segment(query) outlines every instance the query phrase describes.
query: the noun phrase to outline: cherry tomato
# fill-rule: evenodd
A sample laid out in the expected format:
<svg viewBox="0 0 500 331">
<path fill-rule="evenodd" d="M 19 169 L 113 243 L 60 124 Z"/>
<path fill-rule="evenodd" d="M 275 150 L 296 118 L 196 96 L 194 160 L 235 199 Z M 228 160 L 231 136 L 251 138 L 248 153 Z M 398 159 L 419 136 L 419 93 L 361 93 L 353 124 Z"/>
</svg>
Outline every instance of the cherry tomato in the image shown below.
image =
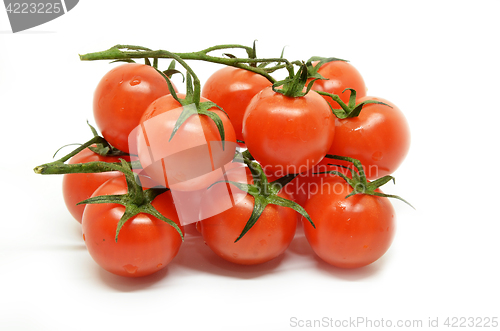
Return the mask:
<svg viewBox="0 0 500 331">
<path fill-rule="evenodd" d="M 314 251 L 321 259 L 330 264 L 342 268 L 356 268 L 368 265 L 377 260 L 390 248 L 395 232 L 395 212 L 388 198 L 361 194 L 357 194 L 346 199 L 345 197 L 353 190 L 341 177 L 325 177 L 317 193 L 310 196 L 304 207 L 317 228 L 315 230 L 308 221 L 302 218 L 306 238 Z"/>
<path fill-rule="evenodd" d="M 328 153 L 331 154 L 351 157 L 359 160 L 363 166 L 368 179 L 376 179 L 392 173 L 400 166 L 408 152 L 410 144 L 410 130 L 406 119 L 403 113 L 392 103 L 381 98 L 371 97 L 363 97 L 356 102 L 362 102 L 366 100 L 374 100 L 383 102 L 392 106 L 392 108 L 384 105 L 376 104 L 368 104 L 363 107 L 358 117 L 342 119 L 336 119 L 335 138 Z M 336 161 L 340 164 L 349 165 L 341 161 Z M 326 159 L 321 163 L 332 161 Z"/>
<path fill-rule="evenodd" d="M 182 240 L 178 232 L 169 224 L 150 215 L 141 213 L 128 220 L 120 230 L 117 243 L 115 241 L 116 227 L 126 208 L 120 204 L 105 203 L 103 204 L 90 204 L 86 206 L 83 216 L 82 227 L 84 241 L 91 256 L 101 267 L 110 272 L 121 276 L 134 277 L 146 276 L 162 269 L 169 264 L 176 255 L 180 247 Z M 152 203 L 153 207 L 164 216 L 172 220 L 180 227 L 175 208 L 170 191 L 156 197 Z M 127 193 L 127 187 L 124 175 L 107 181 L 94 192 L 93 196 L 104 195 L 118 195 Z"/>
<path fill-rule="evenodd" d="M 244 69 L 232 67 L 224 67 L 210 76 L 203 87 L 202 96 L 212 101 L 223 108 L 228 115 L 235 130 L 237 140 L 243 140 L 242 129 L 242 123 L 244 114 L 247 107 L 253 97 L 264 88 L 272 84 L 263 76 Z"/>
<path fill-rule="evenodd" d="M 321 161 L 331 146 L 335 134 L 334 116 L 325 100 L 318 93 L 311 91 L 303 97 L 288 97 L 274 91 L 269 87 L 264 89 L 253 98 L 246 111 L 243 121 L 243 134 L 246 145 L 251 154 L 262 166 L 266 173 L 280 177 L 289 173 L 303 173 Z"/>
<path fill-rule="evenodd" d="M 148 65 L 131 63 L 127 63 L 114 68 L 107 73 L 98 84 L 94 94 L 93 105 L 93 112 L 96 123 L 103 136 L 111 145 L 124 152 L 129 153 L 129 136 L 132 130 L 137 126 L 142 115 L 146 109 L 153 101 L 162 96 L 170 93 L 165 78 L 152 67 Z"/>
<path fill-rule="evenodd" d="M 82 222 L 82 216 L 84 211 L 85 205 L 76 205 L 78 203 L 91 197 L 91 196 L 98 187 L 108 180 L 122 175 L 122 173 L 117 171 L 113 171 L 111 172 L 93 173 L 67 174 L 63 175 L 63 197 L 68 210 L 75 219 L 80 223 Z M 111 156 L 102 156 L 86 148 L 77 154 L 69 160 L 68 164 L 84 163 L 100 161 L 112 163 L 113 162 L 120 162 L 120 158 L 130 161 L 130 158 L 126 156 L 117 157 Z"/>
<path fill-rule="evenodd" d="M 253 226 L 240 240 L 235 243 L 250 217 L 254 206 L 254 197 L 238 189 L 234 185 L 219 183 L 209 188 L 202 203 L 202 214 L 216 215 L 203 219 L 197 223 L 197 227 L 201 233 L 205 242 L 214 253 L 226 260 L 236 264 L 251 265 L 263 263 L 272 260 L 285 252 L 295 235 L 298 217 L 296 212 L 290 208 L 270 204 L 266 206 L 260 217 Z M 231 169 L 225 174 L 229 180 L 246 183 L 254 183 L 249 173 L 236 169 Z M 281 192 L 277 195 L 290 200 L 289 194 Z M 227 203 L 224 207 L 223 197 L 226 197 Z M 228 186 L 231 194 L 229 199 Z M 214 212 L 214 208 L 220 208 Z"/>
<path fill-rule="evenodd" d="M 357 98 L 365 97 L 367 89 L 364 81 L 361 75 L 356 68 L 349 63 L 344 61 L 332 61 L 322 65 L 318 71 L 318 73 L 329 80 L 316 80 L 313 84 L 312 89 L 324 92 L 326 92 L 338 95 L 345 103 L 348 103 L 350 95 L 349 91 L 342 92 L 347 88 L 355 89 Z M 340 109 L 339 105 L 329 97 L 324 96 L 325 100 L 331 104 L 334 109 Z"/>
<path fill-rule="evenodd" d="M 227 163 L 231 162 L 234 156 L 236 147 L 236 139 L 234 130 L 227 116 L 216 107 L 209 109 L 221 118 L 225 133 L 224 148 L 221 143 L 221 137 L 216 125 L 207 115 L 191 115 L 181 126 L 170 141 L 170 137 L 183 108 L 170 94 L 155 100 L 147 109 L 140 121 L 140 129 L 137 134 L 137 153 L 144 170 L 153 180 L 174 190 L 183 191 L 194 191 L 206 188 L 222 175 L 217 170 Z M 184 98 L 183 94 L 178 94 L 178 98 Z M 208 101 L 202 97 L 202 102 Z"/>
<path fill-rule="evenodd" d="M 336 171 L 342 173 L 350 178 L 351 175 L 348 170 L 340 167 L 324 164 L 321 163 L 332 162 L 325 159 L 320 163 L 312 168 L 308 171 L 300 174 L 283 188 L 284 191 L 292 196 L 293 200 L 303 207 L 308 198 L 319 191 L 325 177 L 332 176 L 338 176 L 334 174 L 324 174 L 321 172 L 332 171 Z"/>
</svg>

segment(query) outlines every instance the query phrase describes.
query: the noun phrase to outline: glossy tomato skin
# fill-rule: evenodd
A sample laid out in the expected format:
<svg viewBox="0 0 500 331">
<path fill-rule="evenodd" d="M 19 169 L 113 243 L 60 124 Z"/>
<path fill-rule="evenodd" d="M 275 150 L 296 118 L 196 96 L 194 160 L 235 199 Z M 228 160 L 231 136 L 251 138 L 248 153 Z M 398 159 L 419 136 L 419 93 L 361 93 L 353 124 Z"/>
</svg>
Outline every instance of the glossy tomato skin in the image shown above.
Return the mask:
<svg viewBox="0 0 500 331">
<path fill-rule="evenodd" d="M 86 205 L 76 205 L 80 202 L 91 197 L 95 190 L 109 179 L 124 175 L 116 170 L 111 172 L 72 174 L 67 174 L 63 175 L 63 181 L 62 185 L 64 201 L 68 210 L 75 219 L 80 223 L 82 222 L 82 216 Z M 100 161 L 112 163 L 113 162 L 120 162 L 120 158 L 130 161 L 130 158 L 126 156 L 117 157 L 107 156 L 102 156 L 94 152 L 87 148 L 83 150 L 69 160 L 68 164 L 84 163 Z"/>
<path fill-rule="evenodd" d="M 203 87 L 202 96 L 222 107 L 229 117 L 234 128 L 237 140 L 244 140 L 242 133 L 242 124 L 245 111 L 252 98 L 263 89 L 271 84 L 265 77 L 247 70 L 233 67 L 224 67 L 210 76 Z"/>
<path fill-rule="evenodd" d="M 302 221 L 306 238 L 314 251 L 322 260 L 334 266 L 342 268 L 359 268 L 372 263 L 380 258 L 389 248 L 393 240 L 395 229 L 395 212 L 388 198 L 358 194 L 344 199 L 352 190 L 340 177 L 327 177 L 323 182 L 321 190 L 316 194 L 312 195 L 306 202 L 304 207 L 315 224 L 316 230 L 302 217 Z"/>
<path fill-rule="evenodd" d="M 279 177 L 291 173 L 303 173 L 321 161 L 331 146 L 335 134 L 334 116 L 324 99 L 318 94 L 313 91 L 302 97 L 289 97 L 273 91 L 271 86 L 260 91 L 252 100 L 245 113 L 243 121 L 243 134 L 246 145 L 251 154 L 263 167 L 266 173 Z"/>
<path fill-rule="evenodd" d="M 328 153 L 331 154 L 351 157 L 359 160 L 363 166 L 368 179 L 376 179 L 392 173 L 398 168 L 405 158 L 409 150 L 410 144 L 410 131 L 408 123 L 404 115 L 396 105 L 382 98 L 370 97 L 365 97 L 358 100 L 358 102 L 362 102 L 366 100 L 374 100 L 383 102 L 392 106 L 392 108 L 384 105 L 374 104 L 367 104 L 361 111 L 358 117 L 343 119 L 336 119 L 336 135 Z M 349 164 L 336 161 L 340 164 L 348 165 Z"/>
<path fill-rule="evenodd" d="M 132 63 L 127 63 L 114 68 L 104 75 L 104 76 L 98 84 L 94 93 L 93 106 L 93 112 L 96 123 L 104 138 L 112 145 L 121 151 L 129 153 L 129 136 L 131 132 L 139 123 L 140 118 L 151 102 L 162 96 L 170 93 L 165 78 L 158 73 L 153 67 L 147 65 Z"/>
<path fill-rule="evenodd" d="M 156 100 L 149 106 L 140 121 L 140 129 L 137 134 L 137 153 L 144 170 L 153 180 L 174 190 L 183 191 L 194 191 L 206 188 L 214 182 L 221 174 L 212 171 L 228 163 L 233 159 L 236 147 L 236 139 L 233 127 L 227 116 L 216 107 L 209 110 L 219 115 L 223 123 L 225 134 L 225 143 L 223 148 L 221 142 L 221 137 L 215 123 L 206 115 L 194 115 L 188 118 L 179 128 L 170 141 L 170 137 L 176 122 L 183 109 L 181 105 L 169 94 Z M 184 94 L 178 94 L 178 98 L 184 98 Z M 208 101 L 202 97 L 202 102 Z"/>
<path fill-rule="evenodd" d="M 344 61 L 333 61 L 323 64 L 317 72 L 329 80 L 316 80 L 313 84 L 313 88 L 311 89 L 338 95 L 345 103 L 348 103 L 350 95 L 350 91 L 346 91 L 342 93 L 346 88 L 350 88 L 355 89 L 357 98 L 365 97 L 367 89 L 363 78 L 357 69 L 349 63 Z M 339 105 L 329 97 L 323 96 L 326 101 L 331 104 L 334 109 L 340 109 Z"/>
<path fill-rule="evenodd" d="M 232 195 L 235 202 L 231 208 L 208 218 L 203 219 L 197 223 L 197 228 L 201 233 L 205 242 L 215 254 L 230 262 L 243 265 L 253 265 L 267 262 L 279 256 L 285 252 L 294 237 L 298 219 L 297 214 L 293 209 L 274 205 L 267 205 L 260 217 L 254 225 L 239 241 L 235 243 L 251 215 L 254 205 L 254 197 L 231 186 Z M 210 187 L 202 204 L 211 208 L 221 204 L 220 198 L 228 187 L 223 182 Z M 242 175 L 233 176 L 234 168 L 226 174 L 232 180 Z M 292 199 L 288 194 L 281 192 L 277 195 L 287 199 Z M 252 180 L 248 172 L 245 179 L 251 184 Z M 241 177 L 237 182 L 244 182 Z"/>
<path fill-rule="evenodd" d="M 305 173 L 301 173 L 283 188 L 284 191 L 292 196 L 293 200 L 303 207 L 310 196 L 319 193 L 322 184 L 325 182 L 325 177 L 336 177 L 336 174 L 326 174 L 323 172 L 332 171 L 336 171 L 342 173 L 347 176 L 352 177 L 348 170 L 340 167 L 323 164 L 318 164 Z"/>
<path fill-rule="evenodd" d="M 93 259 L 104 269 L 114 274 L 129 277 L 139 277 L 149 275 L 162 269 L 169 264 L 176 255 L 182 242 L 180 235 L 174 228 L 165 222 L 147 214 L 139 214 L 128 220 L 123 226 L 120 231 L 117 242 L 115 242 L 116 227 L 126 208 L 119 204 L 107 204 L 89 204 L 85 209 L 82 223 L 83 237 L 88 250 Z M 175 208 L 170 191 L 156 197 L 152 204 L 161 214 L 173 221 L 180 227 Z M 127 190 L 126 182 L 123 176 L 108 181 L 96 190 L 93 196 L 102 195 L 125 194 Z"/>
</svg>

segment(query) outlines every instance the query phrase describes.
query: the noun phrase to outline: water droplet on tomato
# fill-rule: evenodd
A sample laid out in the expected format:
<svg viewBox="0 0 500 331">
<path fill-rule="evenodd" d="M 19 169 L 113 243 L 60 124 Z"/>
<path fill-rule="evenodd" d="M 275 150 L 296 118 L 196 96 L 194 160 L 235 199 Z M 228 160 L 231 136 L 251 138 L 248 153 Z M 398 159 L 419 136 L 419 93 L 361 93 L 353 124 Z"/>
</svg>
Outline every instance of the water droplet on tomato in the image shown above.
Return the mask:
<svg viewBox="0 0 500 331">
<path fill-rule="evenodd" d="M 130 85 L 133 86 L 137 85 L 141 83 L 141 80 L 137 78 L 134 79 L 130 81 Z"/>
<path fill-rule="evenodd" d="M 126 270 L 125 271 L 131 274 L 134 274 L 138 269 L 138 267 L 136 266 L 130 265 L 132 264 L 128 264 L 122 267 Z"/>
<path fill-rule="evenodd" d="M 382 159 L 383 157 L 383 153 L 379 151 L 377 151 L 372 154 L 372 158 L 374 161 L 378 161 Z"/>
<path fill-rule="evenodd" d="M 160 268 L 162 265 L 162 263 L 159 263 L 157 266 L 157 268 Z"/>
</svg>

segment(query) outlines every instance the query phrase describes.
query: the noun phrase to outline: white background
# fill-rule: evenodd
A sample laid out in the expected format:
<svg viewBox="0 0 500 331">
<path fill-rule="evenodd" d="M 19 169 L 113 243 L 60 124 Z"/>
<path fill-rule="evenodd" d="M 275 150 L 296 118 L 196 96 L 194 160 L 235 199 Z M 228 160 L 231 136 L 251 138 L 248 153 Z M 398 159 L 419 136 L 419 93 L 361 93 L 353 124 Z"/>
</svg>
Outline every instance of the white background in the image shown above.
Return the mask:
<svg viewBox="0 0 500 331">
<path fill-rule="evenodd" d="M 24 32 L 12 34 L 5 10 L 0 9 L 0 101 L 3 155 L 1 163 L 0 290 L 0 330 L 147 330 L 153 326 L 158 330 L 292 330 L 291 317 L 302 321 L 323 319 L 346 320 L 362 317 L 375 321 L 422 320 L 425 328 L 430 318 L 439 320 L 441 327 L 447 317 L 499 317 L 499 254 L 498 171 L 500 51 L 498 45 L 500 1 L 412 1 L 316 1 L 312 2 L 228 1 L 108 1 L 86 0 L 60 18 Z M 61 196 L 61 177 L 34 175 L 32 167 L 49 161 L 54 151 L 64 144 L 87 141 L 90 133 L 84 121 L 92 119 L 92 95 L 97 82 L 113 65 L 104 62 L 80 62 L 78 54 L 103 50 L 121 42 L 177 52 L 195 51 L 216 44 L 237 43 L 249 45 L 256 39 L 260 57 L 277 57 L 286 45 L 285 57 L 304 60 L 313 55 L 347 58 L 364 76 L 370 95 L 382 97 L 395 103 L 407 116 L 412 130 L 412 144 L 409 156 L 395 175 L 398 185 L 388 184 L 384 191 L 403 196 L 416 207 L 416 211 L 395 200 L 399 229 L 392 247 L 382 259 L 367 268 L 347 271 L 333 268 L 316 258 L 300 232 L 285 255 L 263 266 L 237 267 L 219 259 L 196 237 L 187 237 L 177 258 L 162 272 L 140 279 L 121 278 L 102 270 L 87 253 L 78 223 L 67 213 Z M 203 82 L 219 65 L 190 62 Z"/>
</svg>

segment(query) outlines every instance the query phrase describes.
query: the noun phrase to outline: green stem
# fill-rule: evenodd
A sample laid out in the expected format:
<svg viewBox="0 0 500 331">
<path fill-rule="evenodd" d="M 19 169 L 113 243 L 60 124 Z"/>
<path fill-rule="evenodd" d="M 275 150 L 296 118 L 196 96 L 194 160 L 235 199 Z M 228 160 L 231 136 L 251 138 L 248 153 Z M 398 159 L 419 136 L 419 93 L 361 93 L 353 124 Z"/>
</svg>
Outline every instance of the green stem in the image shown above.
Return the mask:
<svg viewBox="0 0 500 331">
<path fill-rule="evenodd" d="M 252 47 L 236 44 L 225 44 L 223 45 L 216 45 L 205 49 L 201 51 L 202 53 L 207 54 L 210 52 L 218 50 L 229 49 L 243 49 L 246 51 L 249 58 L 255 58 L 255 54 L 253 49 Z"/>
<path fill-rule="evenodd" d="M 164 50 L 160 50 L 152 51 L 142 47 L 127 45 L 116 45 L 108 50 L 80 55 L 80 60 L 84 61 L 105 60 L 122 60 L 136 58 L 168 58 L 190 60 L 198 60 L 226 65 L 244 69 L 261 75 L 268 79 L 272 84 L 277 81 L 268 73 L 277 69 L 275 68 L 262 68 L 243 64 L 254 63 L 269 63 L 273 62 L 290 64 L 289 61 L 283 58 L 265 58 L 261 59 L 253 58 L 227 58 L 212 56 L 206 54 L 212 51 L 230 48 L 242 48 L 249 52 L 251 48 L 240 45 L 220 45 L 211 47 L 198 52 L 184 53 L 174 53 Z M 280 64 L 278 67 L 281 68 Z"/>
<path fill-rule="evenodd" d="M 85 163 L 70 164 L 66 164 L 58 160 L 51 163 L 45 164 L 34 168 L 34 172 L 38 174 L 42 174 L 46 175 L 51 174 L 95 173 L 115 171 L 119 171 L 123 173 L 126 179 L 128 188 L 132 202 L 140 206 L 144 200 L 144 196 L 142 186 L 140 185 L 140 181 L 136 174 L 131 171 L 131 164 L 122 159 L 122 163 L 112 163 L 101 161 L 97 161 Z M 139 161 L 134 161 L 138 164 Z"/>
<path fill-rule="evenodd" d="M 38 174 L 58 174 L 81 173 L 89 173 L 115 171 L 123 171 L 123 168 L 119 165 L 122 163 L 111 163 L 99 161 L 86 163 L 74 164 L 68 164 L 64 163 L 85 149 L 90 147 L 95 144 L 102 144 L 111 147 L 107 141 L 102 137 L 95 135 L 94 137 L 71 152 L 59 159 L 55 161 L 38 166 L 34 168 L 34 172 Z M 139 161 L 132 162 L 130 166 L 137 167 L 141 167 Z"/>
<path fill-rule="evenodd" d="M 199 79 L 195 73 L 183 59 L 183 58 L 178 55 L 179 54 L 172 53 L 168 51 L 162 50 L 162 52 L 166 57 L 171 58 L 175 60 L 184 67 L 189 74 L 191 76 L 194 87 L 193 96 L 193 100 L 198 110 L 199 106 L 201 97 L 201 83 Z M 158 58 L 157 56 L 153 56 L 154 58 Z"/>
<path fill-rule="evenodd" d="M 138 177 L 131 169 L 131 165 L 136 165 L 140 161 L 136 161 L 133 163 L 129 163 L 122 159 L 121 163 L 112 163 L 101 161 L 97 161 L 85 163 L 67 164 L 59 160 L 38 166 L 34 168 L 34 172 L 38 174 L 48 175 L 53 174 L 64 174 L 87 173 L 98 173 L 103 172 L 118 171 L 124 174 L 126 181 L 131 202 L 137 205 L 141 205 L 144 203 L 145 199 L 144 193 Z"/>
<path fill-rule="evenodd" d="M 254 185 L 259 189 L 261 194 L 265 197 L 269 196 L 271 194 L 275 194 L 278 192 L 271 191 L 272 187 L 268 181 L 267 177 L 264 171 L 260 165 L 256 162 L 252 161 L 246 157 L 244 157 L 244 162 L 249 168 L 252 175 L 254 181 Z"/>
<path fill-rule="evenodd" d="M 115 171 L 121 171 L 123 170 L 119 163 L 112 163 L 100 161 L 89 162 L 87 163 L 67 164 L 59 160 L 53 162 L 41 165 L 34 168 L 34 172 L 37 174 L 47 175 L 58 174 L 86 173 L 95 173 Z M 135 161 L 130 164 L 133 167 L 140 166 L 139 161 Z"/>
<path fill-rule="evenodd" d="M 300 69 L 295 74 L 293 65 L 298 63 L 294 63 L 289 65 L 285 68 L 289 71 L 289 76 L 283 80 L 275 83 L 272 88 L 274 92 L 279 93 L 285 96 L 293 98 L 298 97 L 303 97 L 309 92 L 312 87 L 312 85 L 317 78 L 315 78 L 308 82 L 308 74 L 307 67 L 305 63 L 299 63 Z M 279 86 L 283 86 L 279 89 L 278 88 Z"/>
<path fill-rule="evenodd" d="M 325 157 L 332 159 L 334 159 L 348 162 L 352 163 L 354 166 L 358 171 L 360 180 L 363 186 L 366 187 L 367 183 L 367 179 L 362 165 L 360 161 L 356 159 L 349 157 L 334 155 L 327 154 Z"/>
<path fill-rule="evenodd" d="M 127 184 L 128 192 L 131 202 L 137 206 L 142 206 L 146 202 L 146 198 L 138 175 L 131 170 L 130 164 L 123 159 L 121 159 L 121 165 L 118 170 L 122 172 L 126 179 Z"/>
<path fill-rule="evenodd" d="M 108 142 L 103 138 L 99 136 L 94 136 L 94 137 L 85 143 L 81 145 L 70 153 L 64 156 L 58 160 L 56 161 L 64 163 L 65 162 L 80 152 L 94 144 L 101 144 L 109 146 Z"/>
</svg>

